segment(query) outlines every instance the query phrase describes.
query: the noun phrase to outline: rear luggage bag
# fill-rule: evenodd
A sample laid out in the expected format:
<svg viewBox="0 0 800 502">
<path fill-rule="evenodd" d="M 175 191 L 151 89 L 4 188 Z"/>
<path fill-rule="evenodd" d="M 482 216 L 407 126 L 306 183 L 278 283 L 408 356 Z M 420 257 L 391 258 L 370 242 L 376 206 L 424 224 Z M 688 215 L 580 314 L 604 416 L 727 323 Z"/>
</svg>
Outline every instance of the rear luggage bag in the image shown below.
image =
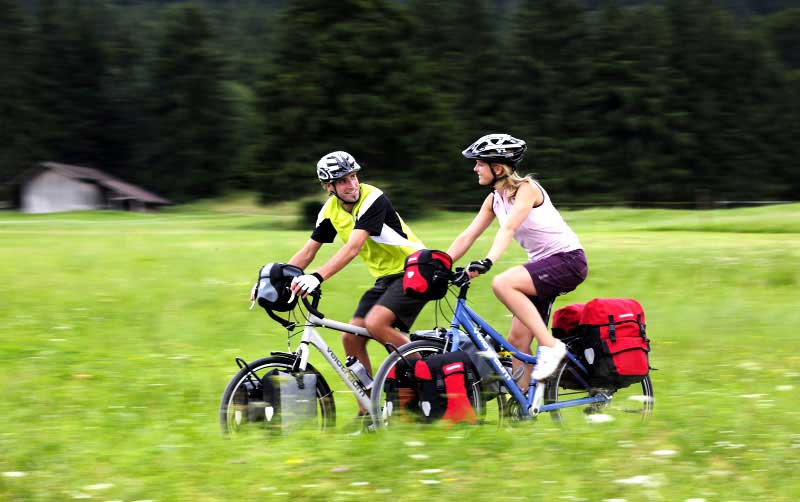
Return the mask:
<svg viewBox="0 0 800 502">
<path fill-rule="evenodd" d="M 641 381 L 649 372 L 649 361 L 650 341 L 646 335 L 645 315 L 639 302 L 633 299 L 615 298 L 597 298 L 586 304 L 581 315 L 580 324 L 590 342 L 594 344 L 600 354 L 596 354 L 591 374 L 593 381 L 607 383 L 617 388 L 622 388 Z"/>
<path fill-rule="evenodd" d="M 600 387 L 623 388 L 641 381 L 649 372 L 649 361 L 650 341 L 646 335 L 645 315 L 638 301 L 625 298 L 597 298 L 585 304 L 570 305 L 557 310 L 553 320 L 553 335 L 563 340 L 588 369 L 590 385 Z M 569 379 L 565 383 L 571 385 Z"/>
</svg>

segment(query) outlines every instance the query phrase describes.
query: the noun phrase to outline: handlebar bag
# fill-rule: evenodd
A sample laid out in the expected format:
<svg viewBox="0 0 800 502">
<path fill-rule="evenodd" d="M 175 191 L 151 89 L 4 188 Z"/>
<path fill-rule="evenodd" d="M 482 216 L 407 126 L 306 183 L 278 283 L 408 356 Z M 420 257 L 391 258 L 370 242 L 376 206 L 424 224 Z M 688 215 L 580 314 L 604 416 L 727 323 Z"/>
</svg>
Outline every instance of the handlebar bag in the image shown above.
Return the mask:
<svg viewBox="0 0 800 502">
<path fill-rule="evenodd" d="M 295 266 L 282 263 L 269 263 L 260 268 L 259 274 L 259 278 L 255 297 L 259 305 L 269 312 L 270 310 L 274 311 L 285 312 L 291 311 L 295 306 L 298 300 L 297 296 L 292 296 L 289 288 L 293 278 L 303 274 L 303 270 Z"/>
<path fill-rule="evenodd" d="M 442 298 L 446 295 L 452 266 L 452 258 L 445 252 L 436 250 L 422 249 L 407 256 L 404 265 L 403 290 L 405 295 L 425 300 L 437 300 Z"/>
</svg>

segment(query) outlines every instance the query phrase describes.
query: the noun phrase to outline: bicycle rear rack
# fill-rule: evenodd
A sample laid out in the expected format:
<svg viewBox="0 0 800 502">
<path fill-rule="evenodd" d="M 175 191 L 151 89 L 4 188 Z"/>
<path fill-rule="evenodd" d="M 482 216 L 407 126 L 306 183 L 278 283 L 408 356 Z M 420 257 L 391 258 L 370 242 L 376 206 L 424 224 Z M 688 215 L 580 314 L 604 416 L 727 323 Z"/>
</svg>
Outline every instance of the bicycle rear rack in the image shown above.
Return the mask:
<svg viewBox="0 0 800 502">
<path fill-rule="evenodd" d="M 253 385 L 257 384 L 251 380 L 250 375 L 255 378 L 256 382 L 261 383 L 260 379 L 256 373 L 252 370 L 245 360 L 239 357 L 236 357 L 235 360 L 240 369 L 244 369 L 246 368 L 249 374 L 247 377 L 249 382 Z"/>
</svg>

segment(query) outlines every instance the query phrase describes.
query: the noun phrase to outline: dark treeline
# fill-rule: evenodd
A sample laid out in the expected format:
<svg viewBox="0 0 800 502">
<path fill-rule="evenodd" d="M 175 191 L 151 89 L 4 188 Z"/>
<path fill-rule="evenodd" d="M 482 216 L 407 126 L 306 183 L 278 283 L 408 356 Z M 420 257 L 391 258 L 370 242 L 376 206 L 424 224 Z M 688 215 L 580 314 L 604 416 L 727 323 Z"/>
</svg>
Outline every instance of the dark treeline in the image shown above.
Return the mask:
<svg viewBox="0 0 800 502">
<path fill-rule="evenodd" d="M 789 2 L 666 0 L 660 2 L 544 0 L 352 0 L 159 2 L 79 0 L 0 1 L 0 180 L 11 179 L 39 160 L 50 160 L 101 168 L 181 202 L 238 189 L 257 190 L 267 202 L 321 193 L 313 181 L 315 160 L 328 151 L 341 148 L 354 154 L 364 169 L 362 178 L 384 187 L 406 215 L 431 207 L 476 207 L 482 191 L 460 151 L 481 134 L 505 131 L 528 141 L 531 150 L 521 171 L 535 173 L 562 204 L 706 203 L 716 200 L 800 200 L 800 9 L 787 9 Z"/>
</svg>

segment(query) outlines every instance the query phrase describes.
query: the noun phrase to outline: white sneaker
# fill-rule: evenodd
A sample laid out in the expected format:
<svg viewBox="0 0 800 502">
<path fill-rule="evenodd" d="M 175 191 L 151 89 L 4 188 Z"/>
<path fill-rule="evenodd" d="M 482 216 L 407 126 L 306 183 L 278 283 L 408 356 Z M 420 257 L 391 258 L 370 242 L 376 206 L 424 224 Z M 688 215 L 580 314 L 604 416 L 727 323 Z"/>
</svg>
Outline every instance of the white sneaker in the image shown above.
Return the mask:
<svg viewBox="0 0 800 502">
<path fill-rule="evenodd" d="M 543 380 L 549 377 L 556 369 L 561 360 L 566 356 L 566 345 L 558 339 L 553 347 L 539 346 L 536 365 L 532 373 L 532 378 L 537 381 Z"/>
</svg>

